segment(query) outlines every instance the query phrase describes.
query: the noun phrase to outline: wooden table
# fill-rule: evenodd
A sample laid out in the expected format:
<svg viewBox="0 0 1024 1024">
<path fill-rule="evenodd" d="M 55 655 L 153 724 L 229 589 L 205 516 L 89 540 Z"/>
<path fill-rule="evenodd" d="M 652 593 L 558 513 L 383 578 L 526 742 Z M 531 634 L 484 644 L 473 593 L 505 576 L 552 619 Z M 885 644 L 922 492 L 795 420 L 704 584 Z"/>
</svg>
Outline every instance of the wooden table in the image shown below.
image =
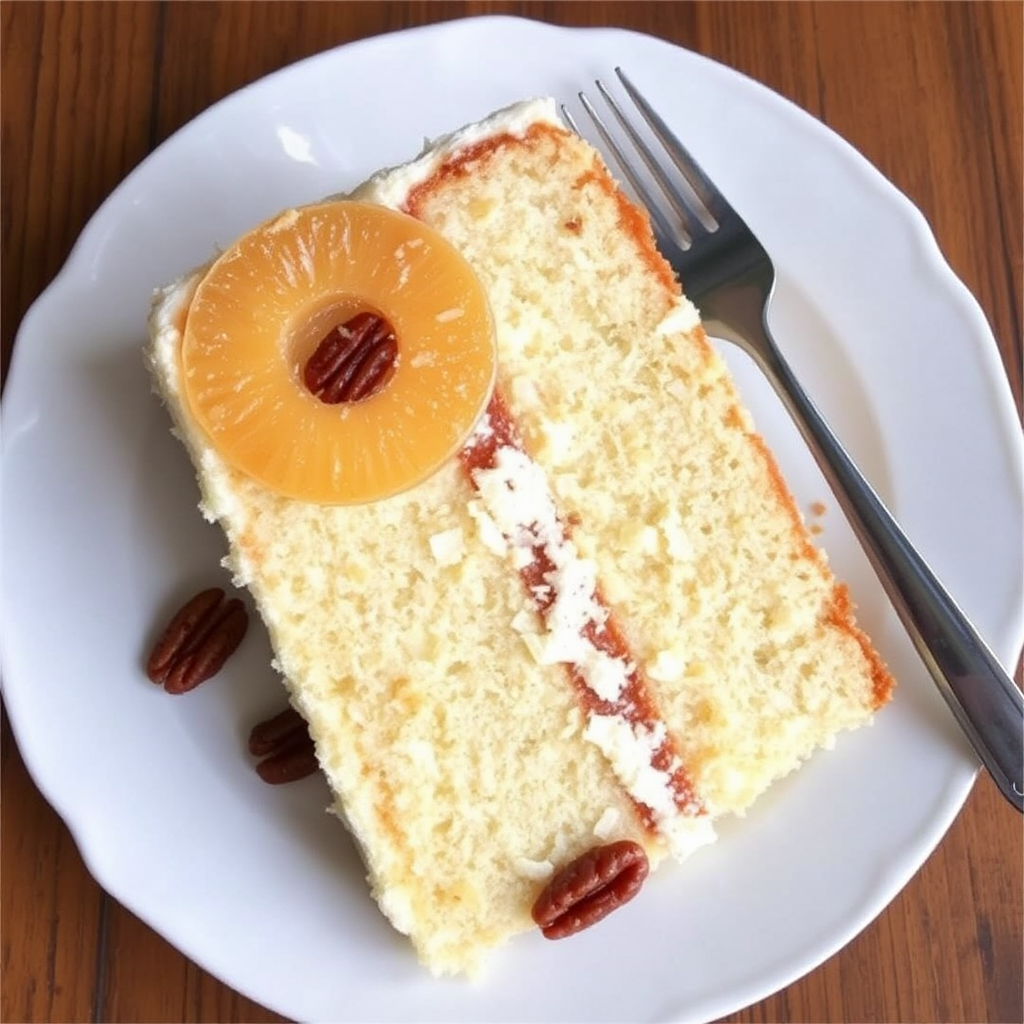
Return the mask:
<svg viewBox="0 0 1024 1024">
<path fill-rule="evenodd" d="M 995 332 L 1018 405 L 1021 401 L 1022 9 L 1019 3 L 879 4 L 619 3 L 11 3 L 2 5 L 3 275 L 2 341 L 5 374 L 18 323 L 29 305 L 54 277 L 87 220 L 124 175 L 171 133 L 223 95 L 308 54 L 376 33 L 472 14 L 505 12 L 573 25 L 614 24 L 655 34 L 734 66 L 795 101 L 843 135 L 915 202 L 927 217 L 949 262 L 979 300 Z M 942 844 L 901 895 L 860 937 L 809 976 L 730 1021 L 1022 1021 L 1022 821 L 983 777 Z M 268 1021 L 275 1017 L 200 970 L 101 891 L 88 875 L 67 830 L 29 780 L 5 718 L 2 757 L 2 1020 L 9 1021 Z"/>
</svg>

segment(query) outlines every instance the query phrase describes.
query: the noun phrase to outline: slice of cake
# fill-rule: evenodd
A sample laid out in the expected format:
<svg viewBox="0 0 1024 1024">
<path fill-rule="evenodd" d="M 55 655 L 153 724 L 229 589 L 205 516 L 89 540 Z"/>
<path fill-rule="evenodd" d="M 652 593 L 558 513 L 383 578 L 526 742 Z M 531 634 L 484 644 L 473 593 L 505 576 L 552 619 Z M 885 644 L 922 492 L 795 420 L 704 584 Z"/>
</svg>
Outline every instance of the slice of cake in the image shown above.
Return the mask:
<svg viewBox="0 0 1024 1024">
<path fill-rule="evenodd" d="M 379 173 L 346 199 L 284 214 L 216 261 L 157 294 L 147 355 L 156 385 L 196 466 L 205 517 L 220 522 L 230 543 L 229 567 L 254 596 L 293 706 L 306 718 L 336 806 L 363 852 L 374 896 L 434 973 L 474 972 L 487 949 L 534 925 L 534 905 L 571 885 L 556 874 L 575 862 L 594 869 L 592 849 L 630 850 L 613 890 L 643 855 L 652 867 L 669 855 L 681 859 L 713 839 L 715 818 L 744 812 L 767 787 L 847 729 L 864 724 L 889 697 L 893 681 L 854 620 L 846 589 L 834 579 L 690 304 L 655 247 L 647 220 L 618 189 L 596 151 L 562 126 L 549 100 L 511 107 L 435 143 L 408 165 Z M 303 350 L 251 340 L 274 316 L 303 338 Z M 360 276 L 361 285 L 321 285 L 317 264 Z M 200 378 L 216 360 L 222 360 L 207 403 Z M 318 455 L 324 436 L 359 442 Z M 412 373 L 444 362 L 446 369 L 414 386 Z M 321 297 L 310 306 L 290 297 L 295 287 Z M 427 327 L 444 335 L 434 349 L 420 343 Z M 404 216 L 377 228 L 381 205 Z"/>
</svg>

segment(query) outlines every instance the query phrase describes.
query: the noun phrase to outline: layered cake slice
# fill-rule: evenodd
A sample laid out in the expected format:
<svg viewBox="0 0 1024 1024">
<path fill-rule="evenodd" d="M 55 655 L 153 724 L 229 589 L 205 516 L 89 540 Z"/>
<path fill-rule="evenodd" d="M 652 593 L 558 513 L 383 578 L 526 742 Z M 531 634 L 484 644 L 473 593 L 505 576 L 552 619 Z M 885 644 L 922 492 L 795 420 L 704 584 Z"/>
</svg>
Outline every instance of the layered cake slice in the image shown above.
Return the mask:
<svg viewBox="0 0 1024 1024">
<path fill-rule="evenodd" d="M 744 814 L 761 792 L 887 702 L 893 681 L 854 619 L 846 589 L 834 579 L 691 305 L 655 247 L 647 219 L 619 190 L 595 150 L 563 127 L 550 100 L 516 105 L 436 142 L 411 163 L 376 175 L 352 195 L 282 214 L 156 297 L 147 356 L 153 377 L 197 470 L 203 515 L 224 527 L 234 576 L 253 593 L 292 704 L 306 720 L 339 814 L 360 846 L 379 906 L 434 973 L 475 972 L 488 948 L 540 923 L 548 935 L 572 932 L 632 896 L 648 867 L 713 841 L 715 818 Z"/>
</svg>

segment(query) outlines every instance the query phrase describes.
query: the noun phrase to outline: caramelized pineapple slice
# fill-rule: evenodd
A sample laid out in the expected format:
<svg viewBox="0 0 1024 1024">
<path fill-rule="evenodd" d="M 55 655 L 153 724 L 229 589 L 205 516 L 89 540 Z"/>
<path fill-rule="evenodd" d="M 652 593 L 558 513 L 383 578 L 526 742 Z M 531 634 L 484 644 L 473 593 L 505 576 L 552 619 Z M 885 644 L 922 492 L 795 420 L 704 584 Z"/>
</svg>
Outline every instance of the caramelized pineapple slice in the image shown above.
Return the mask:
<svg viewBox="0 0 1024 1024">
<path fill-rule="evenodd" d="M 462 446 L 490 399 L 496 366 L 493 323 L 485 291 L 469 264 L 440 234 L 413 218 L 377 205 L 352 202 L 330 202 L 288 211 L 245 235 L 215 261 L 198 287 L 187 314 L 181 352 L 184 387 L 191 410 L 224 460 L 274 491 L 295 499 L 326 504 L 360 503 L 392 496 L 427 478 Z M 341 398 L 311 391 L 306 367 L 322 365 L 327 347 L 358 330 L 366 335 L 368 321 L 375 322 L 375 365 L 367 383 Z"/>
</svg>

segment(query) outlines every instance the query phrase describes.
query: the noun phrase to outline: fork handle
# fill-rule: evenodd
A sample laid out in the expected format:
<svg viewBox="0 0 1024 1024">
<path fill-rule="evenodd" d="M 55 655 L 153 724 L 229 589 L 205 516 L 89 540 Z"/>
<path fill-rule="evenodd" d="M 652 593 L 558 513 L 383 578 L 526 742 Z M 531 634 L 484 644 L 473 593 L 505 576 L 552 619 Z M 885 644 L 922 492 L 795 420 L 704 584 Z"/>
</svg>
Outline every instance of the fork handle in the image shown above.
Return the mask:
<svg viewBox="0 0 1024 1024">
<path fill-rule="evenodd" d="M 912 544 L 862 474 L 799 383 L 776 345 L 762 314 L 759 321 L 745 326 L 764 333 L 766 344 L 745 346 L 758 360 L 793 417 L 862 544 L 895 609 L 934 680 L 986 769 L 990 772 L 1001 792 L 1019 811 L 1024 812 L 1024 698 L 980 636 Z"/>
</svg>

